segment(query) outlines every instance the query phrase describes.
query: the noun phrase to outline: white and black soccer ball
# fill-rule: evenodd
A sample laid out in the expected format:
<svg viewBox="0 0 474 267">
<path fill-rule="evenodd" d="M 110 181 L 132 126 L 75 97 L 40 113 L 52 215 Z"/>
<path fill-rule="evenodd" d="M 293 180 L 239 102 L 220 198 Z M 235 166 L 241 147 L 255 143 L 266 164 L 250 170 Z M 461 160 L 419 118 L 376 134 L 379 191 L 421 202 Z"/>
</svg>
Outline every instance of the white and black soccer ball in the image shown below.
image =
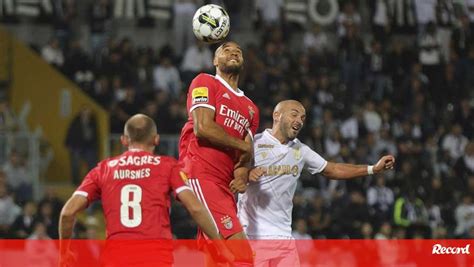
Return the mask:
<svg viewBox="0 0 474 267">
<path fill-rule="evenodd" d="M 218 5 L 213 4 L 209 4 L 201 7 L 197 10 L 193 18 L 193 31 L 196 37 L 200 40 L 207 43 L 215 43 L 221 41 L 228 35 L 230 28 L 230 19 L 228 14 L 225 9 Z"/>
</svg>

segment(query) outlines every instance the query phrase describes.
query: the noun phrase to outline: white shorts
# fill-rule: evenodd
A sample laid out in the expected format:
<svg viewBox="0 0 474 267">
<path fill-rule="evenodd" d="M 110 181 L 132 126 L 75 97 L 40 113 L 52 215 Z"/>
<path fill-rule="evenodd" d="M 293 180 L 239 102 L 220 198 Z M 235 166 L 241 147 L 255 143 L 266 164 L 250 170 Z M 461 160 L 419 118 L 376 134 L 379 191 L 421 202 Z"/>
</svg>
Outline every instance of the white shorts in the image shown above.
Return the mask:
<svg viewBox="0 0 474 267">
<path fill-rule="evenodd" d="M 256 240 L 254 236 L 249 236 L 250 242 L 255 255 L 254 262 L 255 267 L 285 267 L 292 266 L 299 267 L 300 263 L 295 241 L 293 238 L 289 238 L 283 239 L 281 237 L 269 240 L 270 239 L 265 240 L 265 239 Z"/>
</svg>

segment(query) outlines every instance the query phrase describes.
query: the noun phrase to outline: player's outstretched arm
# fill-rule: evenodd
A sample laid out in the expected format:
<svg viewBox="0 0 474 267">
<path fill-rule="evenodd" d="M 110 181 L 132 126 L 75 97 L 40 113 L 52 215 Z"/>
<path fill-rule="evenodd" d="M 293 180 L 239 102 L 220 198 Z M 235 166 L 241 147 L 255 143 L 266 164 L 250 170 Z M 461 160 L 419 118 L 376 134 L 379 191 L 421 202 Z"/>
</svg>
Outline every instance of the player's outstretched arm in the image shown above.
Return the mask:
<svg viewBox="0 0 474 267">
<path fill-rule="evenodd" d="M 207 236 L 214 240 L 214 244 L 221 256 L 228 262 L 234 262 L 234 256 L 226 246 L 223 241 L 222 238 L 213 222 L 211 216 L 207 210 L 202 204 L 196 197 L 192 191 L 188 190 L 182 190 L 178 195 L 179 200 L 185 207 L 189 212 L 191 216 L 198 225 Z"/>
<path fill-rule="evenodd" d="M 233 137 L 227 134 L 221 126 L 216 123 L 214 119 L 215 115 L 215 111 L 211 109 L 207 108 L 200 107 L 193 110 L 192 113 L 194 124 L 194 133 L 198 138 L 202 138 L 207 140 L 213 144 L 222 147 L 236 149 L 245 152 L 251 153 L 252 148 L 251 145 L 243 140 Z"/>
<path fill-rule="evenodd" d="M 387 155 L 382 157 L 375 165 L 360 165 L 348 164 L 340 163 L 328 162 L 322 174 L 330 178 L 335 179 L 349 179 L 367 175 L 370 175 L 382 172 L 393 168 L 395 162 L 395 158 L 391 155 Z"/>
</svg>

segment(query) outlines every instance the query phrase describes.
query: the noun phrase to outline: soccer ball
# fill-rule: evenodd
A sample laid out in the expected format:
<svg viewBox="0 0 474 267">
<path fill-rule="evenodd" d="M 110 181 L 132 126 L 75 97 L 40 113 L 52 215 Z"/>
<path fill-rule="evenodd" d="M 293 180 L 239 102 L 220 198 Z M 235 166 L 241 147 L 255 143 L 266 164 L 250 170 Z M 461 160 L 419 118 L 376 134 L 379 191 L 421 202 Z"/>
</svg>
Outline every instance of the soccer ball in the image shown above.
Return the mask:
<svg viewBox="0 0 474 267">
<path fill-rule="evenodd" d="M 230 21 L 229 16 L 225 9 L 220 6 L 213 4 L 209 4 L 201 7 L 197 10 L 193 18 L 193 31 L 196 37 L 200 40 L 207 43 L 214 43 L 218 42 L 222 40 L 228 35 L 230 28 Z"/>
</svg>

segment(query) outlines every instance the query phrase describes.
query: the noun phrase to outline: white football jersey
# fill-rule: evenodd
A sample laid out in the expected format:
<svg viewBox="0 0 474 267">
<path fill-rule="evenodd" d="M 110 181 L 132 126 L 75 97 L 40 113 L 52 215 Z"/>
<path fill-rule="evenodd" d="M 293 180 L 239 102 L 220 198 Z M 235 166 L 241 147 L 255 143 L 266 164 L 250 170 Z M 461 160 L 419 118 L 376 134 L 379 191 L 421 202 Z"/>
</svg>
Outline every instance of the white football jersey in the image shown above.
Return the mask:
<svg viewBox="0 0 474 267">
<path fill-rule="evenodd" d="M 297 139 L 292 140 L 286 144 L 282 144 L 271 134 L 271 130 L 267 129 L 262 133 L 256 135 L 254 140 L 255 166 L 266 168 L 266 175 L 260 177 L 257 182 L 251 182 L 245 193 L 239 195 L 238 206 L 238 215 L 246 233 L 250 239 L 268 239 L 291 238 L 292 234 L 291 221 L 292 217 L 293 199 L 297 184 L 297 179 L 299 178 L 303 168 L 307 169 L 312 174 L 322 172 L 327 165 L 327 161 L 318 154 Z"/>
</svg>

